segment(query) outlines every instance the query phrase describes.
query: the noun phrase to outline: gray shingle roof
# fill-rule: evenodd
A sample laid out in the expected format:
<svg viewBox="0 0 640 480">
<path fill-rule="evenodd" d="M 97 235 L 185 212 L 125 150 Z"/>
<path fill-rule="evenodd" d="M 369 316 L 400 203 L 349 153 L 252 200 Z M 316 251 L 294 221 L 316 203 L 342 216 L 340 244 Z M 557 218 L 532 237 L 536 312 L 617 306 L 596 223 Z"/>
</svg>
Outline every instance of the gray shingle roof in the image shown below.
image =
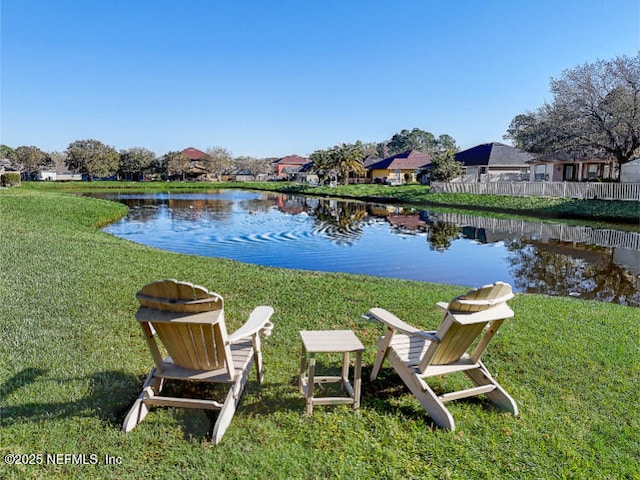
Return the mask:
<svg viewBox="0 0 640 480">
<path fill-rule="evenodd" d="M 527 162 L 533 159 L 533 155 L 516 148 L 496 142 L 483 144 L 460 152 L 455 155 L 455 159 L 467 166 L 527 166 Z"/>
</svg>

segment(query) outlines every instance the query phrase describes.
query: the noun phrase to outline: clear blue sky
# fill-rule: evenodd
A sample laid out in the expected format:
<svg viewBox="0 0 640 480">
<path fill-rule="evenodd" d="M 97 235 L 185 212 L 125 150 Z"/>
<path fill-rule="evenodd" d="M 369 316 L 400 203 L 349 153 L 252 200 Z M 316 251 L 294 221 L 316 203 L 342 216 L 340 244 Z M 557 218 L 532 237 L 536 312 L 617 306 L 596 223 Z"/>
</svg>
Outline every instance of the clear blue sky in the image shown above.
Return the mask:
<svg viewBox="0 0 640 480">
<path fill-rule="evenodd" d="M 10 146 L 35 145 L 46 151 L 63 150 L 74 140 L 94 138 L 120 149 L 141 145 L 159 154 L 192 146 L 203 150 L 212 146 L 224 146 L 237 156 L 279 157 L 295 153 L 302 155 L 343 142 L 386 140 L 402 129 L 420 128 L 436 134 L 453 135 L 461 149 L 501 139 L 513 117 L 550 100 L 549 79 L 585 62 L 635 54 L 640 48 L 640 0 L 409 0 L 235 1 L 191 0 L 0 0 L 1 27 L 0 142 Z"/>
</svg>

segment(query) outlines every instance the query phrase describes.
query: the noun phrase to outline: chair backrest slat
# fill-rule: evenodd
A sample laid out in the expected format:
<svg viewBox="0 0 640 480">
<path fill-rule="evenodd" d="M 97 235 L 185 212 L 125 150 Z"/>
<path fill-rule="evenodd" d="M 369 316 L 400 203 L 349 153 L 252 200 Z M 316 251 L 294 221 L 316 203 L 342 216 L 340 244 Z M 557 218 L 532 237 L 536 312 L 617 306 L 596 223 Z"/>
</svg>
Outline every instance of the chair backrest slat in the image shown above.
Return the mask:
<svg viewBox="0 0 640 480">
<path fill-rule="evenodd" d="M 462 326 L 452 322 L 430 363 L 440 365 L 449 363 L 458 360 L 467 350 L 474 341 L 479 336 L 486 324 L 485 323 L 466 325 Z"/>
<path fill-rule="evenodd" d="M 433 342 L 426 351 L 418 367 L 423 373 L 429 365 L 445 365 L 459 360 L 481 334 L 490 321 L 502 320 L 502 318 L 489 319 L 485 321 L 475 321 L 471 323 L 466 323 L 459 321 L 465 316 L 487 311 L 502 304 L 513 297 L 511 285 L 501 282 L 497 282 L 493 285 L 488 285 L 471 291 L 466 294 L 455 298 L 449 303 L 447 311 L 436 333 L 441 343 Z M 491 337 L 488 337 L 486 342 L 482 342 L 482 349 L 473 351 L 474 361 L 478 360 Z M 501 325 L 499 322 L 495 330 Z M 491 336 L 496 332 L 492 331 Z"/>
<path fill-rule="evenodd" d="M 502 282 L 497 282 L 492 285 L 487 285 L 477 289 L 472 290 L 461 296 L 454 298 L 449 304 L 448 310 L 452 312 L 461 313 L 472 313 L 488 309 L 498 304 L 502 303 L 514 297 L 510 285 Z"/>
<path fill-rule="evenodd" d="M 174 363 L 180 367 L 196 370 L 226 370 L 229 376 L 233 376 L 233 366 L 227 333 L 224 320 L 224 310 L 222 297 L 201 287 L 185 282 L 178 282 L 174 280 L 163 280 L 146 285 L 136 295 L 141 305 L 139 312 L 145 312 L 138 320 L 150 323 Z M 204 314 L 197 317 L 197 321 L 193 321 L 193 314 Z M 159 312 L 155 319 L 153 311 Z M 211 316 L 205 313 L 211 311 Z M 156 365 L 159 369 L 162 365 Z"/>
</svg>

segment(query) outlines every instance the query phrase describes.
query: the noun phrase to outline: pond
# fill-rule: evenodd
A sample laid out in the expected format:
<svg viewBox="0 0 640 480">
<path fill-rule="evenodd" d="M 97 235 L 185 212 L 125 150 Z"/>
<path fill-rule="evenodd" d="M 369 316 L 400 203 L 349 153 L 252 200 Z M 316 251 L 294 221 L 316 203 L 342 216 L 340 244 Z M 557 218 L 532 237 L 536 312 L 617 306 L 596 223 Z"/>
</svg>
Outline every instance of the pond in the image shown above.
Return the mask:
<svg viewBox="0 0 640 480">
<path fill-rule="evenodd" d="M 129 215 L 103 230 L 119 237 L 170 251 L 231 259 L 259 265 L 333 272 L 344 272 L 468 286 L 473 287 L 499 280 L 511 283 L 516 291 L 569 296 L 640 306 L 640 233 L 635 231 L 531 222 L 452 213 L 440 213 L 367 203 L 230 189 L 210 191 L 205 193 L 125 194 L 105 194 L 100 197 L 119 201 L 131 207 Z"/>
</svg>

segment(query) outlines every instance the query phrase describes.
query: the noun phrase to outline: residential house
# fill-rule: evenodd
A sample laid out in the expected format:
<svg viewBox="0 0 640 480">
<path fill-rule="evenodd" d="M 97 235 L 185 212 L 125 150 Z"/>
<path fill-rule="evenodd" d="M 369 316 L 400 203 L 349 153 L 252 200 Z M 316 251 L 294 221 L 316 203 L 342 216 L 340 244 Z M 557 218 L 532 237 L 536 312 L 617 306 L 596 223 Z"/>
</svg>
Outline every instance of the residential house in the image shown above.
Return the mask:
<svg viewBox="0 0 640 480">
<path fill-rule="evenodd" d="M 209 171 L 205 163 L 207 154 L 193 147 L 189 147 L 181 151 L 190 161 L 190 166 L 184 175 L 185 179 L 190 180 L 209 180 L 210 178 Z"/>
<path fill-rule="evenodd" d="M 64 162 L 60 162 L 52 169 L 48 169 L 38 172 L 35 176 L 35 180 L 44 181 L 69 181 L 73 180 L 77 181 L 82 180 L 83 177 L 81 173 L 79 173 L 69 170 Z"/>
<path fill-rule="evenodd" d="M 14 172 L 21 173 L 20 169 L 10 160 L 8 159 L 0 159 L 0 174 L 10 172 Z"/>
<path fill-rule="evenodd" d="M 588 181 L 617 178 L 617 169 L 615 160 L 611 158 L 606 159 L 602 158 L 594 158 L 588 155 L 555 154 L 548 156 L 537 156 L 528 162 L 531 166 L 530 177 L 530 181 L 548 181 L 552 182 L 573 181 Z"/>
<path fill-rule="evenodd" d="M 190 163 L 189 168 L 182 174 L 175 174 L 175 172 L 167 172 L 169 179 L 173 180 L 178 179 L 205 181 L 210 180 L 211 176 L 207 164 L 206 153 L 193 147 L 188 147 L 181 151 L 182 154 L 186 156 Z M 167 165 L 166 154 L 159 159 L 161 164 Z"/>
<path fill-rule="evenodd" d="M 189 147 L 185 149 L 181 152 L 191 161 L 197 161 L 205 157 L 206 157 L 206 153 L 199 150 L 193 147 Z"/>
<path fill-rule="evenodd" d="M 290 155 L 277 159 L 274 163 L 274 174 L 281 179 L 290 179 L 295 177 L 302 170 L 304 166 L 310 163 L 310 159 L 295 155 Z"/>
<path fill-rule="evenodd" d="M 627 183 L 640 183 L 640 159 L 636 159 L 632 161 L 622 165 L 620 169 L 620 182 Z"/>
<path fill-rule="evenodd" d="M 428 153 L 411 150 L 369 164 L 367 168 L 369 176 L 373 183 L 385 183 L 398 184 L 411 183 L 420 180 L 422 175 L 431 163 L 431 157 Z"/>
<path fill-rule="evenodd" d="M 496 142 L 477 145 L 469 149 L 456 153 L 454 157 L 458 162 L 462 163 L 465 173 L 462 180 L 474 182 L 485 181 L 528 181 L 530 166 L 528 162 L 533 159 L 533 155 L 516 148 Z"/>
</svg>

